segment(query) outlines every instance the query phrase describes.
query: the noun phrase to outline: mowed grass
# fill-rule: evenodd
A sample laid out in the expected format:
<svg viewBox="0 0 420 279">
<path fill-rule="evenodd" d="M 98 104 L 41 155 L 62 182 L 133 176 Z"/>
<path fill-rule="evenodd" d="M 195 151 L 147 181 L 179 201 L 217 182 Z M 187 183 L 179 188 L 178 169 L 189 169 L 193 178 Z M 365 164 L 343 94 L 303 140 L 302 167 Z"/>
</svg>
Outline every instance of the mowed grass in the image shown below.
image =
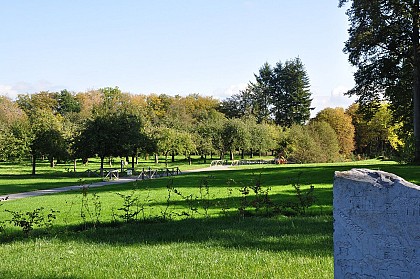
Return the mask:
<svg viewBox="0 0 420 279">
<path fill-rule="evenodd" d="M 86 229 L 80 216 L 82 195 L 79 191 L 12 201 L 2 202 L 0 208 L 0 220 L 10 219 L 10 214 L 3 209 L 26 212 L 41 207 L 60 211 L 52 230 L 34 230 L 27 239 L 22 237 L 22 233 L 8 225 L 2 239 L 0 258 L 0 278 L 333 278 L 332 199 L 332 187 L 334 171 L 348 170 L 354 167 L 377 169 L 392 172 L 414 183 L 420 183 L 420 167 L 399 165 L 393 162 L 385 162 L 372 160 L 353 163 L 329 164 L 236 167 L 228 171 L 186 174 L 172 178 L 164 178 L 89 189 L 88 200 L 92 213 L 94 208 L 92 194 L 96 192 L 101 202 L 100 225 L 95 229 Z M 260 180 L 263 187 L 270 187 L 270 198 L 275 201 L 295 199 L 295 192 L 291 184 L 300 183 L 305 190 L 311 184 L 315 186 L 316 204 L 309 209 L 306 217 L 292 217 L 276 216 L 268 218 L 239 216 L 237 209 L 242 197 L 238 188 L 254 185 L 256 180 Z M 139 221 L 134 223 L 112 222 L 120 214 L 123 200 L 116 193 L 136 196 L 144 209 L 139 216 Z M 188 201 L 172 193 L 169 198 L 166 186 L 171 185 L 185 196 L 191 194 L 196 197 L 200 196 L 199 186 L 205 181 L 209 183 L 209 195 L 204 197 L 198 213 L 191 211 Z M 156 220 L 165 211 L 174 213 L 169 221 Z M 184 211 L 192 214 L 193 218 L 177 215 Z M 207 201 L 209 206 L 206 219 L 204 206 Z M 223 214 L 222 209 L 228 210 L 231 214 Z"/>
<path fill-rule="evenodd" d="M 102 181 L 102 179 L 94 175 L 88 176 L 87 170 L 97 170 L 101 167 L 99 159 L 91 159 L 88 164 L 84 165 L 81 161 L 77 162 L 76 172 L 73 172 L 73 162 L 58 164 L 53 168 L 49 167 L 49 162 L 40 160 L 36 163 L 36 176 L 31 175 L 32 168 L 31 162 L 27 161 L 19 163 L 0 163 L 0 195 L 4 195 L 23 192 L 40 190 L 77 185 Z M 170 162 L 170 158 L 168 158 L 168 167 L 178 166 L 182 170 L 206 167 L 210 165 L 209 159 L 206 164 L 196 156 L 193 159 L 193 165 L 189 165 L 188 161 L 182 156 L 177 156 L 174 163 Z M 150 157 L 149 160 L 141 159 L 135 166 L 137 173 L 144 168 L 162 168 L 166 167 L 164 157 L 160 157 L 157 165 Z M 114 158 L 110 165 L 108 158 L 105 163 L 104 168 L 120 169 L 121 158 Z M 131 168 L 131 164 L 127 164 L 124 168 Z M 121 173 L 122 176 L 126 173 Z"/>
</svg>

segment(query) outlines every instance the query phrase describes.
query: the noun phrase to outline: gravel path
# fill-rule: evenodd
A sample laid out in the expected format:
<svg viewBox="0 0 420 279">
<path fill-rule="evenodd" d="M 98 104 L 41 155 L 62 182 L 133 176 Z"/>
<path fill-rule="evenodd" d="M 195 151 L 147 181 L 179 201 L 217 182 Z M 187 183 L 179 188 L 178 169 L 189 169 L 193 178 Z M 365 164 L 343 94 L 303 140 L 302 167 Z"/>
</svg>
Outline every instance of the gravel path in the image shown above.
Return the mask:
<svg viewBox="0 0 420 279">
<path fill-rule="evenodd" d="M 62 187 L 35 191 L 19 193 L 4 195 L 0 196 L 0 201 L 4 201 L 13 200 L 24 198 L 44 195 L 76 190 L 80 190 L 84 187 L 89 186 L 89 188 L 101 187 L 103 186 L 133 182 L 138 180 L 136 176 L 126 177 L 115 180 L 94 183 L 92 184 L 81 185 Z M 214 166 L 205 168 L 190 170 L 183 171 L 182 173 L 191 173 L 209 171 L 229 170 L 228 166 Z"/>
</svg>

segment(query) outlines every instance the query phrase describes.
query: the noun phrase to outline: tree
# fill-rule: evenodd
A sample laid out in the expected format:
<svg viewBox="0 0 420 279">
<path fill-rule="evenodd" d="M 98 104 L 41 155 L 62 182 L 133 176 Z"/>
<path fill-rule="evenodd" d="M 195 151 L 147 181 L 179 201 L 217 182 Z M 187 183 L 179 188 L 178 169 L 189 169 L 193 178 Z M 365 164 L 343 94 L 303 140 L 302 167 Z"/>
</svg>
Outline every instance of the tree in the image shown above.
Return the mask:
<svg viewBox="0 0 420 279">
<path fill-rule="evenodd" d="M 76 98 L 75 94 L 68 91 L 69 90 L 63 89 L 65 90 L 60 91 L 60 93 L 57 93 L 55 97 L 56 97 L 58 105 L 57 111 L 63 116 L 67 114 L 74 113 L 78 113 L 81 111 L 81 107 L 80 103 Z"/>
<path fill-rule="evenodd" d="M 340 146 L 340 153 L 345 156 L 348 157 L 354 149 L 354 135 L 355 131 L 354 127 L 352 123 L 352 118 L 346 114 L 343 108 L 339 107 L 335 108 L 326 108 L 317 113 L 316 118 L 315 116 L 314 121 L 326 122 L 333 128 L 337 136 L 338 141 Z"/>
<path fill-rule="evenodd" d="M 318 162 L 320 157 L 319 154 L 325 151 L 321 149 L 321 146 L 315 141 L 309 130 L 307 126 L 294 124 L 287 131 L 283 139 L 282 146 L 280 150 L 281 155 L 285 157 L 289 161 L 299 163 L 307 163 Z"/>
<path fill-rule="evenodd" d="M 268 122 L 272 119 L 270 110 L 272 102 L 271 101 L 271 97 L 273 94 L 273 70 L 271 66 L 266 62 L 259 70 L 259 75 L 254 74 L 256 81 L 255 83 L 251 82 L 248 87 L 252 93 L 253 105 L 253 112 L 257 119 L 257 123 Z"/>
<path fill-rule="evenodd" d="M 67 157 L 67 146 L 63 134 L 63 117 L 58 112 L 58 107 L 57 94 L 48 92 L 40 92 L 35 94 L 18 95 L 17 103 L 22 110 L 24 110 L 29 120 L 30 126 L 29 139 L 30 153 L 32 157 L 32 174 L 36 175 L 36 162 L 37 158 L 47 156 L 51 167 L 54 167 L 54 159 Z"/>
<path fill-rule="evenodd" d="M 250 87 L 249 87 L 244 90 L 242 90 L 237 94 L 235 94 L 228 98 L 222 101 L 218 110 L 223 113 L 226 117 L 231 118 L 240 118 L 244 116 L 254 115 L 254 102 L 252 93 Z"/>
<path fill-rule="evenodd" d="M 379 108 L 369 120 L 365 119 L 359 109 L 359 104 L 352 104 L 345 112 L 352 117 L 352 122 L 355 128 L 355 136 L 356 152 L 359 154 L 364 154 L 371 157 L 383 155 L 390 155 L 402 146 L 404 145 L 396 133 L 396 131 L 401 125 L 401 124 L 393 122 L 391 112 L 387 103 L 382 103 Z"/>
<path fill-rule="evenodd" d="M 272 105 L 271 111 L 274 116 L 275 123 L 281 126 L 289 127 L 294 124 L 303 124 L 310 118 L 311 104 L 311 93 L 309 89 L 309 78 L 303 64 L 299 58 L 294 58 L 296 59 L 286 61 L 284 65 L 279 61 L 274 69 L 273 90 L 271 95 Z"/>
<path fill-rule="evenodd" d="M 259 74 L 254 74 L 256 81 L 250 82 L 245 90 L 223 101 L 220 110 L 230 118 L 238 118 L 252 115 L 256 117 L 258 123 L 270 123 L 274 122 L 279 125 L 289 127 L 294 124 L 303 124 L 310 119 L 311 103 L 311 93 L 309 89 L 309 79 L 302 61 L 298 58 L 286 61 L 284 65 L 279 61 L 274 68 L 266 62 L 259 70 Z"/>
<path fill-rule="evenodd" d="M 190 152 L 195 151 L 195 145 L 190 134 L 186 132 L 178 131 L 172 128 L 162 127 L 158 127 L 155 131 L 155 136 L 157 143 L 157 147 L 158 151 L 163 153 L 165 156 L 165 164 L 168 165 L 168 156 L 171 152 L 173 154 L 178 153 L 182 154 L 183 153 L 189 157 Z"/>
<path fill-rule="evenodd" d="M 337 162 L 340 158 L 340 147 L 338 139 L 336 133 L 332 127 L 328 123 L 320 121 L 311 122 L 307 127 L 313 140 L 319 144 L 321 153 L 317 154 L 317 162 Z"/>
<path fill-rule="evenodd" d="M 390 108 L 393 113 L 394 121 L 403 122 L 406 134 L 414 133 L 415 142 L 414 161 L 420 164 L 420 58 L 419 35 L 419 0 L 354 1 L 340 0 L 339 7 L 343 7 L 348 2 L 352 3 L 347 12 L 350 21 L 349 38 L 345 45 L 344 51 L 349 54 L 349 62 L 358 68 L 354 75 L 356 85 L 348 94 L 358 96 L 358 101 L 364 110 L 372 116 L 383 99 L 390 103 Z"/>
<path fill-rule="evenodd" d="M 289 161 L 300 163 L 329 162 L 334 162 L 340 159 L 338 139 L 335 132 L 328 123 L 320 121 L 315 121 L 307 125 L 293 125 L 285 130 L 280 141 L 280 154 L 278 155 L 285 157 Z"/>
<path fill-rule="evenodd" d="M 30 130 L 28 118 L 24 111 L 20 109 L 18 105 L 7 97 L 0 96 L 0 160 L 21 160 L 29 154 L 30 136 L 29 132 Z"/>
<path fill-rule="evenodd" d="M 101 174 L 103 174 L 104 162 L 104 158 L 110 156 L 136 156 L 140 149 L 145 149 L 149 148 L 149 140 L 142 131 L 142 124 L 140 120 L 137 116 L 125 113 L 107 113 L 109 114 L 98 115 L 94 118 L 87 121 L 84 128 L 78 136 L 75 143 L 76 156 L 86 159 L 96 155 L 100 157 L 101 161 Z"/>
<path fill-rule="evenodd" d="M 223 127 L 222 133 L 223 151 L 223 155 L 226 151 L 230 151 L 230 160 L 234 160 L 234 151 L 239 150 L 245 150 L 249 149 L 251 143 L 250 138 L 249 130 L 245 126 L 244 122 L 239 119 L 230 119 L 226 121 Z"/>
<path fill-rule="evenodd" d="M 213 155 L 216 151 L 222 152 L 223 147 L 222 140 L 222 130 L 224 121 L 226 120 L 223 114 L 217 111 L 211 111 L 206 119 L 202 119 L 197 125 L 196 129 L 197 135 L 197 148 L 200 152 L 204 158 L 204 162 L 206 164 L 207 154 Z"/>
</svg>

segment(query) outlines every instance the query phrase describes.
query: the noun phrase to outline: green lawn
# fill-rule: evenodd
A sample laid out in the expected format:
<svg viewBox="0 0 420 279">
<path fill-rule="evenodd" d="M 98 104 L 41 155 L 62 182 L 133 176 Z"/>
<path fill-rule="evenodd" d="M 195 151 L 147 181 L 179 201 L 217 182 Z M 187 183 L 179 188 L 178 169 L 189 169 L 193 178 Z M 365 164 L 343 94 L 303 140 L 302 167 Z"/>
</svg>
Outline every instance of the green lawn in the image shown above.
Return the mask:
<svg viewBox="0 0 420 279">
<path fill-rule="evenodd" d="M 0 163 L 0 195 L 39 190 L 48 189 L 67 186 L 78 185 L 82 183 L 90 183 L 103 180 L 96 176 L 88 177 L 87 170 L 97 170 L 101 167 L 99 159 L 91 159 L 88 164 L 84 165 L 78 160 L 77 165 L 76 172 L 73 172 L 73 163 L 58 164 L 53 168 L 49 167 L 49 162 L 45 161 L 37 161 L 36 176 L 31 175 L 31 163 L 28 161 L 21 163 Z M 168 161 L 168 167 L 172 167 L 176 166 L 183 170 L 207 167 L 211 164 L 209 159 L 206 164 L 197 156 L 193 157 L 193 165 L 189 165 L 187 160 L 182 156 L 177 156 L 174 163 Z M 147 160 L 141 159 L 135 166 L 135 170 L 138 172 L 145 168 L 163 168 L 166 166 L 164 157 L 159 157 L 159 164 L 155 164 L 151 157 Z M 104 168 L 111 168 L 120 169 L 120 158 L 113 158 L 111 166 L 107 159 Z M 125 166 L 125 168 L 130 168 L 131 164 Z"/>
<path fill-rule="evenodd" d="M 26 238 L 19 229 L 7 223 L 5 232 L 1 235 L 0 278 L 333 278 L 332 204 L 332 186 L 334 171 L 347 170 L 354 167 L 378 169 L 395 173 L 412 182 L 420 184 L 420 167 L 401 165 L 391 162 L 371 160 L 353 163 L 332 164 L 240 166 L 228 171 L 186 174 L 181 176 L 157 179 L 91 189 L 84 200 L 81 192 L 71 192 L 0 203 L 0 220 L 11 219 L 11 214 L 3 210 L 26 212 L 42 207 L 59 211 L 52 229 L 35 229 Z M 239 203 L 245 198 L 238 190 L 243 187 L 255 185 L 259 180 L 264 190 L 269 188 L 270 199 L 275 202 L 295 200 L 295 191 L 291 184 L 300 183 L 305 191 L 312 183 L 315 187 L 316 204 L 309 208 L 306 216 L 243 217 L 238 212 Z M 141 209 L 136 222 L 130 223 L 121 222 L 123 199 L 117 193 L 138 198 L 138 206 L 130 209 Z M 91 223 L 85 224 L 80 216 L 83 210 L 87 221 L 95 221 L 97 216 L 100 222 L 94 229 Z M 196 199 L 188 200 L 174 193 L 174 189 L 186 196 L 191 195 Z M 100 214 L 95 214 L 95 201 L 100 201 Z M 206 181 L 209 186 L 207 195 L 204 186 Z M 166 221 L 162 220 L 163 212 L 167 212 Z M 167 186 L 173 187 L 169 193 Z M 186 217 L 183 212 L 191 215 Z"/>
</svg>

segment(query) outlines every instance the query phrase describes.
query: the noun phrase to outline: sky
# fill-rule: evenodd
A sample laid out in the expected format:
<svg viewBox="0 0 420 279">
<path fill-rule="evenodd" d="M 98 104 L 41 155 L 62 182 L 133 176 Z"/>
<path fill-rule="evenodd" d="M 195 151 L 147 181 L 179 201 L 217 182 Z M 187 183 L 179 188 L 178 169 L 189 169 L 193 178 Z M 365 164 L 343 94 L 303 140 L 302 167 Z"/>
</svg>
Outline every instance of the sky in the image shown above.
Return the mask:
<svg viewBox="0 0 420 279">
<path fill-rule="evenodd" d="M 184 96 L 194 93 L 222 100 L 244 89 L 265 62 L 272 65 L 299 57 L 305 66 L 311 85 L 313 114 L 326 107 L 348 107 L 353 100 L 342 94 L 354 86 L 353 69 L 342 50 L 348 37 L 348 22 L 344 8 L 338 8 L 338 0 L 170 0 L 145 1 L 141 0 L 74 0 L 70 1 L 58 0 L 0 0 L 0 94 L 14 98 L 19 94 L 33 93 L 41 91 L 55 92 L 64 89 L 79 92 L 106 87 L 118 87 L 124 92 L 135 94 L 148 94 L 152 93 Z"/>
</svg>

